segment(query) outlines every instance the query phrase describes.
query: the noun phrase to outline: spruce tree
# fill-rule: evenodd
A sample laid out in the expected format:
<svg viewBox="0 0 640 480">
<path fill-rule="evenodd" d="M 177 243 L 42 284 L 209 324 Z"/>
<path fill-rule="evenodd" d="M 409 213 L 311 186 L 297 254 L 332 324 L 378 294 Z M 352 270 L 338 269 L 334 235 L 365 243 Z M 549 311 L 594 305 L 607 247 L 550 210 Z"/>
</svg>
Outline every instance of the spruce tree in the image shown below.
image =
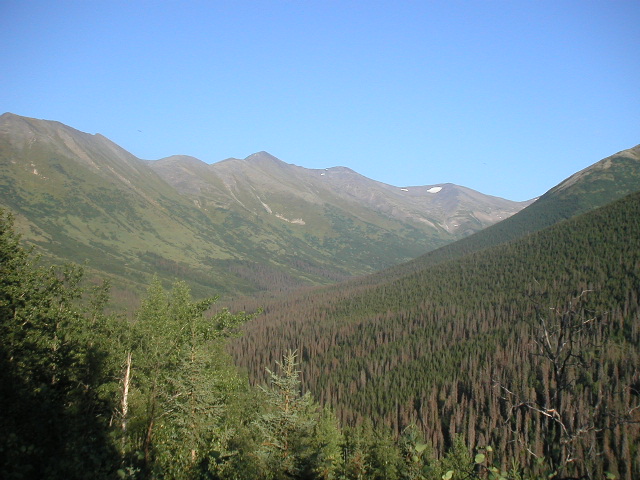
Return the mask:
<svg viewBox="0 0 640 480">
<path fill-rule="evenodd" d="M 290 351 L 283 356 L 282 363 L 277 362 L 280 374 L 267 369 L 270 376 L 270 388 L 262 388 L 267 400 L 267 410 L 254 423 L 262 435 L 262 442 L 259 454 L 264 460 L 273 479 L 296 478 L 305 478 L 305 473 L 313 469 L 314 452 L 313 447 L 313 435 L 317 422 L 318 407 L 314 402 L 310 393 L 301 394 L 299 374 L 296 351 Z"/>
<path fill-rule="evenodd" d="M 108 437 L 108 423 L 113 405 L 104 394 L 111 379 L 107 355 L 104 317 L 101 310 L 104 305 L 98 298 L 91 302 L 92 308 L 83 306 L 82 299 L 87 292 L 83 285 L 83 270 L 77 266 L 41 267 L 32 253 L 21 246 L 19 237 L 13 232 L 13 216 L 0 211 L 0 362 L 0 477 L 7 479 L 30 478 L 85 478 L 89 473 L 97 479 L 113 473 L 116 455 Z"/>
</svg>

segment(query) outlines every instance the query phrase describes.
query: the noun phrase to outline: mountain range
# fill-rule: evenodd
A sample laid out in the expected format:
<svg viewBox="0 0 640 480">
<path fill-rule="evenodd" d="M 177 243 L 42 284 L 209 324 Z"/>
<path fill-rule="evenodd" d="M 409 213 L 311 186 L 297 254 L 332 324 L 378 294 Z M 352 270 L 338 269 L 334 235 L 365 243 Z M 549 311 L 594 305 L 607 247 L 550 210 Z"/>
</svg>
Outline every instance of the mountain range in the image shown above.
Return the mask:
<svg viewBox="0 0 640 480">
<path fill-rule="evenodd" d="M 86 263 L 89 270 L 109 275 L 123 295 L 147 284 L 152 273 L 168 279 L 187 278 L 197 296 L 215 292 L 222 295 L 247 294 L 263 291 L 285 291 L 298 286 L 327 284 L 395 265 L 480 230 L 518 212 L 532 202 L 515 202 L 487 195 L 450 183 L 400 188 L 371 180 L 346 167 L 310 169 L 286 163 L 263 151 L 242 159 L 231 158 L 211 165 L 189 156 L 172 156 L 152 162 L 139 159 L 102 135 L 84 133 L 58 122 L 34 119 L 7 113 L 0 117 L 0 204 L 17 215 L 16 224 L 25 241 L 35 245 L 46 261 Z"/>
</svg>

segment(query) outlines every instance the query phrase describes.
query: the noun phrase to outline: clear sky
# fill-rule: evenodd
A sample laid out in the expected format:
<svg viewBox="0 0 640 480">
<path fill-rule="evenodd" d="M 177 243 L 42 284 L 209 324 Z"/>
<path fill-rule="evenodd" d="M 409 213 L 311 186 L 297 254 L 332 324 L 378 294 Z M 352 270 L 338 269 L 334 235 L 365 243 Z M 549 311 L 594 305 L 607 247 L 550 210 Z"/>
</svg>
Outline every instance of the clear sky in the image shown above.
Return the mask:
<svg viewBox="0 0 640 480">
<path fill-rule="evenodd" d="M 191 155 L 209 163 L 266 150 L 283 161 L 310 168 L 347 166 L 368 177 L 397 186 L 426 185 L 449 182 L 517 201 L 538 196 L 570 175 L 607 156 L 640 143 L 640 0 L 350 1 L 346 0 L 196 1 L 0 0 L 0 111 L 59 121 L 85 132 L 103 134 L 141 159 L 157 159 L 176 154 Z"/>
</svg>

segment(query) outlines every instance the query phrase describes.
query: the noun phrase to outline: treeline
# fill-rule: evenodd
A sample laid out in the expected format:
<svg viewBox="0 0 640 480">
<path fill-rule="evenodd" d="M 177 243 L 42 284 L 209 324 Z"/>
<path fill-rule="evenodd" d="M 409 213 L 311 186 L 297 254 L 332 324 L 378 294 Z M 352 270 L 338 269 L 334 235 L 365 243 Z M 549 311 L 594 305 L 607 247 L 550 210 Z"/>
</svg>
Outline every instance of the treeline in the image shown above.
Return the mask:
<svg viewBox="0 0 640 480">
<path fill-rule="evenodd" d="M 248 371 L 254 383 L 264 382 L 263 365 L 273 363 L 279 353 L 292 346 L 301 352 L 303 386 L 325 404 L 333 406 L 342 425 L 359 425 L 367 418 L 399 435 L 407 425 L 415 424 L 440 458 L 460 440 L 470 448 L 492 444 L 506 458 L 516 459 L 519 465 L 533 465 L 537 458 L 563 458 L 572 467 L 564 473 L 589 478 L 609 472 L 630 480 L 640 475 L 640 309 L 640 194 L 633 194 L 611 205 L 500 246 L 398 275 L 347 282 L 336 287 L 300 293 L 265 306 L 265 314 L 246 326 L 244 335 L 232 343 L 232 354 Z M 577 322 L 574 333 L 587 334 L 579 325 L 599 325 L 598 329 L 568 348 L 560 326 Z M 546 325 L 560 353 L 540 351 L 541 340 L 536 340 L 541 325 Z M 555 441 L 570 448 L 570 452 L 552 447 Z M 561 353 L 571 351 L 561 371 Z"/>
</svg>

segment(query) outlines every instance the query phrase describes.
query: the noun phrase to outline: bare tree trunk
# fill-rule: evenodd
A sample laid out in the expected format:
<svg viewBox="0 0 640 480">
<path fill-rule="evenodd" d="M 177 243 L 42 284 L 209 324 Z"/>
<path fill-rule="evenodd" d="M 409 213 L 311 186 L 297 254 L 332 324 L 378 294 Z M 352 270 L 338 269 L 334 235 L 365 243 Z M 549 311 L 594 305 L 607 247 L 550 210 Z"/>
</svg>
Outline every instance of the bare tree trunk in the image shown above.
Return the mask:
<svg viewBox="0 0 640 480">
<path fill-rule="evenodd" d="M 150 448 L 152 436 L 153 435 L 154 419 L 152 418 L 148 426 L 147 432 L 144 444 L 144 452 L 145 466 L 148 468 L 151 463 L 151 452 Z"/>
<path fill-rule="evenodd" d="M 123 393 L 121 405 L 121 409 L 122 421 L 121 425 L 122 433 L 122 451 L 124 455 L 126 444 L 126 440 L 128 417 L 128 397 L 131 379 L 131 375 L 132 353 L 128 351 L 125 371 L 123 381 Z"/>
</svg>

